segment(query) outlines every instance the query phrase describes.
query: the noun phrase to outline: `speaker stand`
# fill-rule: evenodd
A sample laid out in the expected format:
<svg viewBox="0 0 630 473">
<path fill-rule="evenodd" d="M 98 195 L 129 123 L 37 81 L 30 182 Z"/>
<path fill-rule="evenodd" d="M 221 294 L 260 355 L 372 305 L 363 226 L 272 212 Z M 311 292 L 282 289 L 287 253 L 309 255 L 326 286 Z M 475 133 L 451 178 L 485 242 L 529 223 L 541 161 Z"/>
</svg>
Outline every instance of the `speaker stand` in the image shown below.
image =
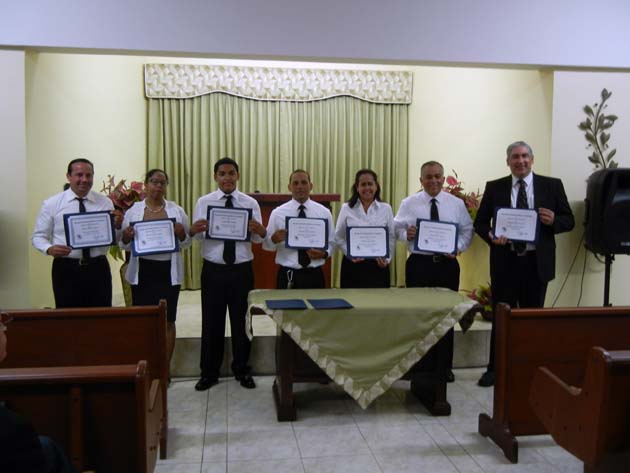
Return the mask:
<svg viewBox="0 0 630 473">
<path fill-rule="evenodd" d="M 614 254 L 605 254 L 605 270 L 604 293 L 604 307 L 608 307 L 612 305 L 609 301 L 610 283 L 611 268 L 614 258 Z"/>
</svg>

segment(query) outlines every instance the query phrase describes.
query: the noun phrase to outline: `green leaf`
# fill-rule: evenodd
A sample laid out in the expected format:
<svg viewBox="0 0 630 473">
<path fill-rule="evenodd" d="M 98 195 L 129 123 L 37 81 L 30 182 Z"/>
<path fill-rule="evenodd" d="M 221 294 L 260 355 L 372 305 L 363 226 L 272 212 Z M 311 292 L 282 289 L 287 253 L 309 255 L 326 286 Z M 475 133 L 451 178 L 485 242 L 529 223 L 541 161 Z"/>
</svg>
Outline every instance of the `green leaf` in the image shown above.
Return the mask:
<svg viewBox="0 0 630 473">
<path fill-rule="evenodd" d="M 601 130 L 605 130 L 610 128 L 614 125 L 613 124 L 612 122 L 605 121 L 600 128 Z"/>
<path fill-rule="evenodd" d="M 606 115 L 606 119 L 612 122 L 616 121 L 619 118 L 615 115 Z"/>
<path fill-rule="evenodd" d="M 588 160 L 593 163 L 595 164 L 599 164 L 600 162 L 600 160 L 594 155 L 590 155 L 592 156 L 588 156 Z"/>
<path fill-rule="evenodd" d="M 607 163 L 608 161 L 609 163 L 613 156 L 614 157 L 616 153 L 616 149 L 612 149 L 607 155 L 606 158 Z"/>
<path fill-rule="evenodd" d="M 604 145 L 608 142 L 610 138 L 610 134 L 603 132 L 605 133 L 601 133 L 600 137 L 601 141 L 602 144 Z"/>
<path fill-rule="evenodd" d="M 618 167 L 618 163 L 617 163 L 613 161 L 614 162 L 610 162 L 608 166 L 610 168 L 616 168 Z"/>
<path fill-rule="evenodd" d="M 606 88 L 604 88 L 601 93 L 602 101 L 606 101 L 612 94 L 612 92 L 608 92 Z"/>
<path fill-rule="evenodd" d="M 589 105 L 585 105 L 583 109 L 584 112 L 591 117 L 595 116 L 594 115 L 594 113 L 592 109 Z"/>
<path fill-rule="evenodd" d="M 586 121 L 579 123 L 578 127 L 580 130 L 585 131 L 589 130 L 590 128 L 586 122 Z"/>
<path fill-rule="evenodd" d="M 604 123 L 605 115 L 603 115 L 603 114 L 599 116 L 597 122 L 597 127 L 600 128 L 603 124 Z"/>
<path fill-rule="evenodd" d="M 588 142 L 594 145 L 596 144 L 596 140 L 594 134 L 589 131 L 588 131 L 585 133 L 585 137 Z"/>
</svg>

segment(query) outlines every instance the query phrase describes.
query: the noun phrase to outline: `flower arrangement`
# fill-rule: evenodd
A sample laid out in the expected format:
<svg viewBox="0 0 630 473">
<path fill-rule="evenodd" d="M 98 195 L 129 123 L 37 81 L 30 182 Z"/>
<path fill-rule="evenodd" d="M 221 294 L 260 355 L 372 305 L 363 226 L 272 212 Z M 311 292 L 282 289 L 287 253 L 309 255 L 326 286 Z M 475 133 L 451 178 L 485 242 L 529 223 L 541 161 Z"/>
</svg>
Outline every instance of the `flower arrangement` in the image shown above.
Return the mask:
<svg viewBox="0 0 630 473">
<path fill-rule="evenodd" d="M 483 307 L 482 314 L 484 319 L 488 320 L 492 320 L 492 296 L 491 287 L 489 283 L 486 285 L 481 285 L 471 291 L 467 291 L 469 298 L 475 301 Z"/>
<path fill-rule="evenodd" d="M 105 194 L 112 202 L 115 208 L 124 212 L 128 210 L 135 202 L 141 201 L 145 198 L 144 183 L 137 181 L 132 181 L 128 187 L 125 180 L 121 179 L 117 184 L 113 175 L 108 175 L 107 180 L 103 182 L 103 186 L 100 192 Z M 109 253 L 115 260 L 125 261 L 125 256 L 119 246 L 110 246 Z"/>
<path fill-rule="evenodd" d="M 457 173 L 453 170 L 454 176 L 450 175 L 446 177 L 446 186 L 443 187 L 443 190 L 463 200 L 472 220 L 474 220 L 480 205 L 482 194 L 478 192 L 465 192 L 463 186 L 464 182 L 459 180 Z"/>
<path fill-rule="evenodd" d="M 100 191 L 107 195 L 114 205 L 114 207 L 124 212 L 132 206 L 136 202 L 141 201 L 145 198 L 144 183 L 137 181 L 132 181 L 128 187 L 125 180 L 121 179 L 117 184 L 113 175 L 108 175 L 107 180 L 103 182 L 103 187 Z"/>
</svg>

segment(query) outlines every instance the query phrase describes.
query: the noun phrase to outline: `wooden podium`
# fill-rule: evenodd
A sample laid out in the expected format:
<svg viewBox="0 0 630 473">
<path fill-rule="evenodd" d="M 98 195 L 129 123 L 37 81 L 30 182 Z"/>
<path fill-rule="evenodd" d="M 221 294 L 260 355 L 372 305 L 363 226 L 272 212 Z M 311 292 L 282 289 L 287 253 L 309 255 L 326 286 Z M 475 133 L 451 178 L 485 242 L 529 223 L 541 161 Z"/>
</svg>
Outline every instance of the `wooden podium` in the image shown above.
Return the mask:
<svg viewBox="0 0 630 473">
<path fill-rule="evenodd" d="M 253 266 L 255 289 L 276 289 L 276 276 L 278 268 L 275 262 L 276 253 L 264 250 L 260 244 L 252 245 L 252 250 L 254 254 Z M 270 215 L 273 209 L 282 204 L 291 200 L 291 194 L 274 194 L 252 193 L 249 196 L 257 200 L 260 207 L 263 221 L 263 225 L 267 226 Z M 330 209 L 331 203 L 340 201 L 340 194 L 313 194 L 309 197 L 314 201 L 319 203 Z M 331 266 L 329 257 L 324 266 L 324 272 L 326 283 L 326 287 L 330 287 L 331 281 Z M 329 229 L 329 238 L 333 237 L 335 228 Z"/>
</svg>

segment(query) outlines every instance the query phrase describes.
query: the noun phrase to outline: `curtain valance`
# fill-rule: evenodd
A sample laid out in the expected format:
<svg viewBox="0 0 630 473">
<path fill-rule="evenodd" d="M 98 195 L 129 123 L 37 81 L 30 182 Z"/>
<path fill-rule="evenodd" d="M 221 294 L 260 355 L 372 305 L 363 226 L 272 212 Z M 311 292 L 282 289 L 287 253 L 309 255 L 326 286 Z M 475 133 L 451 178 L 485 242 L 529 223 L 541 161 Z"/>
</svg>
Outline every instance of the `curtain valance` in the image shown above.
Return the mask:
<svg viewBox="0 0 630 473">
<path fill-rule="evenodd" d="M 145 93 L 148 98 L 180 99 L 189 98 L 220 92 L 244 98 L 268 101 L 312 101 L 341 96 L 349 96 L 373 103 L 390 104 L 410 104 L 412 97 L 412 72 L 408 71 L 318 69 L 253 67 L 176 64 L 145 64 Z"/>
</svg>

